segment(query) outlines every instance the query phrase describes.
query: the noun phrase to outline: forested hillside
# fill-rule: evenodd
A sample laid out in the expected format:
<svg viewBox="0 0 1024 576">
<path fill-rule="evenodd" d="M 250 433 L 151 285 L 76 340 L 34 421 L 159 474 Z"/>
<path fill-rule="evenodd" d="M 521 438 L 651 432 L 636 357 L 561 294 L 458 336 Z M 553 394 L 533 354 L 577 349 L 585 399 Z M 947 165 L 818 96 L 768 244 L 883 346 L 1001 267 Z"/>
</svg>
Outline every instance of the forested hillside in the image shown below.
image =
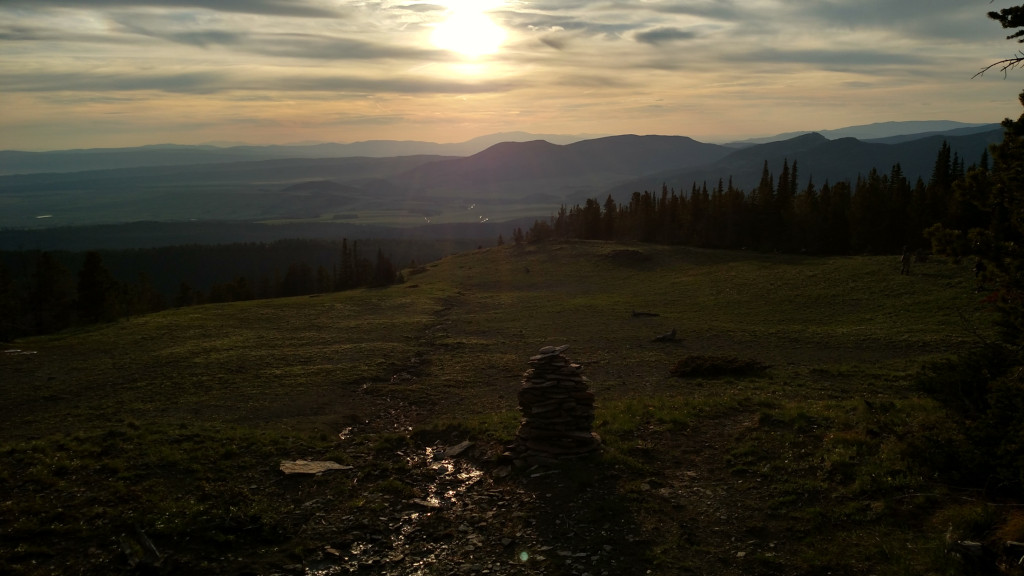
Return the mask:
<svg viewBox="0 0 1024 576">
<path fill-rule="evenodd" d="M 610 195 L 602 202 L 595 198 L 568 208 L 563 205 L 555 217 L 538 221 L 525 233 L 516 233 L 528 241 L 561 238 L 628 240 L 718 248 L 772 250 L 818 254 L 883 253 L 931 249 L 925 231 L 936 224 L 966 229 L 985 223 L 985 212 L 961 192 L 967 177 L 976 178 L 989 172 L 988 152 L 983 152 L 979 160 L 965 168 L 965 161 L 945 143 L 941 144 L 929 178 L 907 179 L 899 162 L 884 172 L 874 169 L 854 181 L 824 182 L 819 185 L 812 178 L 800 187 L 803 171 L 815 168 L 784 160 L 776 177 L 765 160 L 759 185 L 747 191 L 722 178 L 709 189 L 707 183 L 681 192 L 663 185 L 661 192 L 634 192 L 628 202 L 619 203 Z"/>
<path fill-rule="evenodd" d="M 0 340 L 61 330 L 69 326 L 114 320 L 174 307 L 333 292 L 364 286 L 384 286 L 400 280 L 400 269 L 432 261 L 450 253 L 477 247 L 472 241 L 438 241 L 294 239 L 270 242 L 215 245 L 184 245 L 133 250 L 0 252 Z"/>
</svg>

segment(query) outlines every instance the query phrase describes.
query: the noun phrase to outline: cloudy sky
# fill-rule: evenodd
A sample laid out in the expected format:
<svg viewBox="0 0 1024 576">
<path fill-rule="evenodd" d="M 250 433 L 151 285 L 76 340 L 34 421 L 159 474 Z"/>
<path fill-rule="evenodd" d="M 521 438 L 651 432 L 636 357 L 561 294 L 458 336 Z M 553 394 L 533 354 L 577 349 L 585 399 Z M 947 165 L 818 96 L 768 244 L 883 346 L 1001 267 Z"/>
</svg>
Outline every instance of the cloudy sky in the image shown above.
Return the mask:
<svg viewBox="0 0 1024 576">
<path fill-rule="evenodd" d="M 575 134 L 676 134 L 712 141 L 898 120 L 953 120 L 983 123 L 1019 115 L 1024 72 L 971 77 L 987 64 L 1013 55 L 1019 47 L 985 12 L 1014 4 L 997 0 L 543 0 L 348 1 L 344 0 L 0 0 L 0 149 L 38 150 L 171 143 L 241 142 L 254 144 L 395 139 L 453 142 L 503 131 Z"/>
</svg>

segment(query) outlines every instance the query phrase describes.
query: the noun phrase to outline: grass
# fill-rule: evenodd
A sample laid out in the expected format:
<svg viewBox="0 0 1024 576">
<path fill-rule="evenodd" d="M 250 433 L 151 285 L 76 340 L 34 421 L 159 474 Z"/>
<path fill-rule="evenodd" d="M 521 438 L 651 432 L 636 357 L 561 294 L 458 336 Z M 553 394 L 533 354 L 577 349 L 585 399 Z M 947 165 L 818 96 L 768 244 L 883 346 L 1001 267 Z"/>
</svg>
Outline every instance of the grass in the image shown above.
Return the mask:
<svg viewBox="0 0 1024 576">
<path fill-rule="evenodd" d="M 497 454 L 518 427 L 516 392 L 528 358 L 544 345 L 569 344 L 568 357 L 583 364 L 598 401 L 595 428 L 607 447 L 601 459 L 563 473 L 578 487 L 602 490 L 603 497 L 575 512 L 578 522 L 602 522 L 598 504 L 617 510 L 640 559 L 636 573 L 941 574 L 950 570 L 940 546 L 950 525 L 965 539 L 1021 532 L 1021 518 L 997 513 L 936 482 L 927 465 L 948 457 L 938 439 L 953 441 L 942 412 L 914 388 L 912 375 L 923 363 L 948 356 L 992 328 L 975 294 L 969 270 L 933 260 L 902 277 L 893 257 L 818 258 L 591 242 L 494 247 L 455 255 L 410 276 L 406 285 L 310 297 L 186 308 L 12 344 L 32 355 L 0 354 L 0 406 L 7 424 L 0 432 L 0 532 L 0 571 L 38 575 L 77 565 L 85 573 L 115 573 L 126 562 L 117 537 L 137 527 L 163 547 L 176 549 L 178 565 L 195 569 L 210 561 L 234 573 L 302 562 L 322 546 L 308 499 L 331 503 L 336 517 L 386 516 L 389 504 L 417 494 L 407 456 L 432 437 L 455 443 L 470 437 Z M 307 483 L 279 474 L 279 460 L 329 458 L 356 467 L 349 477 L 324 475 Z M 674 376 L 671 370 L 686 358 L 767 370 Z M 218 549 L 234 549 L 249 560 L 217 560 Z M 674 327 L 676 342 L 652 341 Z M 353 428 L 349 441 L 337 434 Z"/>
</svg>

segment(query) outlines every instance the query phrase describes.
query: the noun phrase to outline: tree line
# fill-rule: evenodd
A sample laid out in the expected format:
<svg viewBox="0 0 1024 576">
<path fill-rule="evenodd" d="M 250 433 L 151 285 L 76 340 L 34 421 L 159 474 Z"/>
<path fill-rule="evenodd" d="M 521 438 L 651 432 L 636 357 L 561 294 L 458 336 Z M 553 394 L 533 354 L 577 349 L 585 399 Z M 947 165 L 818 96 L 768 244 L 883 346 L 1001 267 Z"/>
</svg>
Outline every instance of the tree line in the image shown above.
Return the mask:
<svg viewBox="0 0 1024 576">
<path fill-rule="evenodd" d="M 390 257 L 379 246 L 373 258 L 363 257 L 359 242 L 340 241 L 294 240 L 221 246 L 190 246 L 107 253 L 107 259 L 118 261 L 118 270 L 137 270 L 134 280 L 119 279 L 112 273 L 103 253 L 96 251 L 77 253 L 46 251 L 28 251 L 0 254 L 0 340 L 55 332 L 72 326 L 105 322 L 158 311 L 171 307 L 305 295 L 388 285 L 402 281 L 402 276 Z M 166 280 L 156 283 L 143 264 L 171 269 L 182 278 L 171 287 Z M 218 272 L 223 276 L 225 270 L 248 270 L 226 279 L 211 281 Z"/>
<path fill-rule="evenodd" d="M 595 239 L 689 245 L 697 247 L 833 254 L 898 252 L 905 247 L 925 248 L 929 243 L 924 231 L 937 223 L 953 228 L 977 226 L 983 217 L 977 206 L 960 192 L 967 174 L 988 169 L 988 152 L 983 153 L 979 162 L 965 168 L 964 161 L 943 141 L 929 179 L 908 180 L 898 162 L 887 172 L 872 170 L 854 181 L 824 182 L 819 188 L 811 177 L 801 186 L 799 162 L 785 160 L 776 178 L 765 160 L 759 185 L 748 192 L 738 188 L 728 179 L 721 179 L 709 189 L 708 183 L 694 184 L 687 194 L 662 186 L 660 193 L 634 192 L 628 202 L 618 203 L 610 194 L 603 203 L 593 198 L 567 209 L 563 204 L 556 215 L 535 222 L 527 232 L 515 229 L 513 239 L 524 241 L 541 241 L 552 238 Z"/>
</svg>

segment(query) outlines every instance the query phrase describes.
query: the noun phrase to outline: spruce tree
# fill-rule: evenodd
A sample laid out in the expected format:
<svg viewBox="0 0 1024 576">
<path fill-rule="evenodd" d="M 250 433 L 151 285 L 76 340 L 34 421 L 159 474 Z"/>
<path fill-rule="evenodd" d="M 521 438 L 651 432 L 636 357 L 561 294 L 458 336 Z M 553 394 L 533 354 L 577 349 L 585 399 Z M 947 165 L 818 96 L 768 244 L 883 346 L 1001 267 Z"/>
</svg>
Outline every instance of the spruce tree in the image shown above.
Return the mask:
<svg viewBox="0 0 1024 576">
<path fill-rule="evenodd" d="M 976 482 L 1001 492 L 1024 489 L 1024 217 L 1024 117 L 1023 113 L 1017 120 L 1004 120 L 1004 140 L 992 148 L 992 167 L 986 172 L 976 169 L 964 183 L 964 196 L 973 199 L 987 218 L 983 227 L 959 229 L 938 225 L 927 231 L 937 252 L 973 262 L 979 285 L 988 293 L 986 300 L 992 302 L 998 315 L 999 338 L 980 345 L 954 361 L 937 365 L 922 382 L 925 388 L 962 418 L 961 425 L 973 451 L 961 454 L 961 466 L 972 471 Z"/>
<path fill-rule="evenodd" d="M 1002 142 L 992 147 L 991 169 L 973 169 L 962 185 L 961 196 L 972 200 L 986 217 L 980 226 L 967 229 L 938 225 L 928 231 L 937 251 L 974 260 L 975 271 L 998 315 L 998 338 L 978 345 L 957 359 L 933 366 L 922 380 L 922 385 L 954 413 L 960 415 L 959 425 L 970 446 L 958 453 L 957 469 L 967 471 L 968 479 L 991 491 L 1019 495 L 1024 486 L 1024 117 L 1024 113 L 1016 120 L 1003 120 L 1004 133 Z M 1007 28 L 1024 28 L 1024 6 L 1017 6 L 988 14 Z M 1017 66 L 1023 60 L 1017 58 L 1002 61 L 1004 71 Z M 1007 37 L 1013 39 L 1024 38 L 1024 30 Z M 1024 105 L 1024 92 L 1018 99 Z"/>
<path fill-rule="evenodd" d="M 603 235 L 604 239 L 612 240 L 616 238 L 615 220 L 617 216 L 618 209 L 615 201 L 609 193 L 604 204 L 602 219 Z"/>
<path fill-rule="evenodd" d="M 86 322 L 92 323 L 113 320 L 116 315 L 116 305 L 118 298 L 118 285 L 104 264 L 99 253 L 95 251 L 86 252 L 84 261 L 78 275 L 77 296 L 77 308 L 80 318 Z"/>
</svg>

